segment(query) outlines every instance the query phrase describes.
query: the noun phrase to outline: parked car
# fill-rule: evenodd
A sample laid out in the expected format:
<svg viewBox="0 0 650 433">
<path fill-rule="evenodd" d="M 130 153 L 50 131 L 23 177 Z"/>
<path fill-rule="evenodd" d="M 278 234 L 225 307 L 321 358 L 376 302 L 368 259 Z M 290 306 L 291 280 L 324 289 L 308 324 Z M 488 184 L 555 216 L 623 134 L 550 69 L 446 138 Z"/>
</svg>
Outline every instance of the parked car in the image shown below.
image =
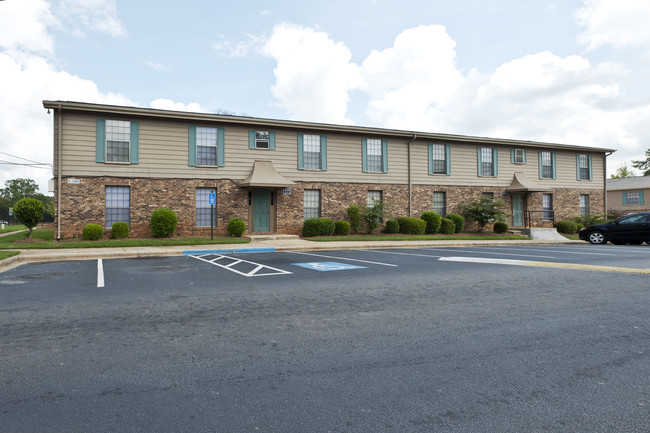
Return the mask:
<svg viewBox="0 0 650 433">
<path fill-rule="evenodd" d="M 643 212 L 628 215 L 611 222 L 587 226 L 581 229 L 578 234 L 580 239 L 587 241 L 593 244 L 604 244 L 608 241 L 616 245 L 628 243 L 629 244 L 641 244 L 645 242 L 650 244 L 650 212 Z"/>
</svg>

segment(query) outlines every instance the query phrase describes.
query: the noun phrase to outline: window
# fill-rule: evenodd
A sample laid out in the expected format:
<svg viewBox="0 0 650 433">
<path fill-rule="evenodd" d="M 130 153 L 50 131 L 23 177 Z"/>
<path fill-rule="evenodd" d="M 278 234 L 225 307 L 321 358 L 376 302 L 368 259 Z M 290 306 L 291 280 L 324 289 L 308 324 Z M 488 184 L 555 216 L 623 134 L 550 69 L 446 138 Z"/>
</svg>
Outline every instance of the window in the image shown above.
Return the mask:
<svg viewBox="0 0 650 433">
<path fill-rule="evenodd" d="M 446 192 L 433 192 L 433 206 L 432 210 L 436 212 L 443 217 L 446 215 Z"/>
<path fill-rule="evenodd" d="M 479 147 L 477 151 L 478 155 L 478 176 L 490 176 L 497 177 L 498 173 L 498 148 Z"/>
<path fill-rule="evenodd" d="M 298 168 L 301 170 L 327 170 L 327 156 L 326 149 L 327 143 L 326 136 L 322 135 L 302 134 L 298 134 Z"/>
<path fill-rule="evenodd" d="M 371 172 L 381 172 L 386 173 L 388 172 L 387 149 L 387 140 L 373 139 L 362 139 L 362 170 L 364 173 Z"/>
<path fill-rule="evenodd" d="M 105 190 L 106 202 L 106 228 L 111 228 L 114 223 L 121 221 L 130 224 L 130 187 L 110 186 L 106 186 Z"/>
<path fill-rule="evenodd" d="M 216 188 L 196 188 L 196 227 L 209 227 L 212 223 L 216 226 L 216 205 L 211 206 L 209 203 L 209 194 L 212 193 L 216 194 Z M 211 219 L 211 210 L 212 212 L 212 222 Z"/>
<path fill-rule="evenodd" d="M 623 205 L 644 205 L 644 195 L 642 190 L 630 190 L 622 192 L 623 198 Z"/>
<path fill-rule="evenodd" d="M 546 220 L 553 220 L 553 199 L 552 194 L 543 194 L 542 199 L 543 215 L 543 219 Z"/>
<path fill-rule="evenodd" d="M 372 191 L 368 191 L 367 198 L 367 203 L 369 206 L 373 206 L 376 202 L 381 202 L 382 200 L 382 191 L 374 190 L 370 190 Z"/>
<path fill-rule="evenodd" d="M 526 150 L 524 149 L 511 149 L 511 163 L 516 164 L 526 164 Z"/>
<path fill-rule="evenodd" d="M 196 161 L 197 165 L 213 166 L 217 166 L 217 148 L 218 144 L 217 137 L 217 128 L 201 127 L 196 127 L 196 134 L 197 157 Z"/>
<path fill-rule="evenodd" d="M 105 162 L 138 164 L 138 122 L 115 120 L 97 119 L 96 138 L 96 162 L 105 163 Z"/>
<path fill-rule="evenodd" d="M 591 163 L 592 159 L 590 155 L 582 154 L 577 154 L 577 180 L 592 180 L 592 172 Z"/>
<path fill-rule="evenodd" d="M 589 195 L 587 194 L 581 194 L 580 197 L 580 213 L 581 215 L 585 215 L 589 214 Z"/>
<path fill-rule="evenodd" d="M 450 146 L 445 144 L 429 143 L 429 175 L 442 174 L 449 175 L 451 174 L 450 165 Z"/>
<path fill-rule="evenodd" d="M 251 130 L 249 132 L 249 149 L 264 149 L 275 150 L 275 132 L 271 131 Z"/>
<path fill-rule="evenodd" d="M 486 198 L 492 200 L 494 200 L 494 193 L 492 192 L 482 192 L 481 196 L 483 197 L 481 198 Z"/>
<path fill-rule="evenodd" d="M 556 156 L 555 152 L 541 151 L 539 154 L 539 173 L 540 179 L 556 179 Z"/>
<path fill-rule="evenodd" d="M 315 218 L 319 218 L 321 215 L 320 190 L 304 190 L 304 219 Z"/>
</svg>

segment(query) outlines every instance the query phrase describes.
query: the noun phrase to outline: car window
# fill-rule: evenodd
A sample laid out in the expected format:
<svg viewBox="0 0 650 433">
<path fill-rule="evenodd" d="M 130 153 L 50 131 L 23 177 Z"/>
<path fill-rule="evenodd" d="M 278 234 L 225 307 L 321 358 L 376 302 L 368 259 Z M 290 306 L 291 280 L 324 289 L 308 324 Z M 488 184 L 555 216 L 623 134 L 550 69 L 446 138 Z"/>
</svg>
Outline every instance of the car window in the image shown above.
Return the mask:
<svg viewBox="0 0 650 433">
<path fill-rule="evenodd" d="M 634 215 L 626 217 L 620 219 L 619 222 L 621 224 L 631 224 L 640 223 L 648 221 L 649 216 L 645 215 Z"/>
</svg>

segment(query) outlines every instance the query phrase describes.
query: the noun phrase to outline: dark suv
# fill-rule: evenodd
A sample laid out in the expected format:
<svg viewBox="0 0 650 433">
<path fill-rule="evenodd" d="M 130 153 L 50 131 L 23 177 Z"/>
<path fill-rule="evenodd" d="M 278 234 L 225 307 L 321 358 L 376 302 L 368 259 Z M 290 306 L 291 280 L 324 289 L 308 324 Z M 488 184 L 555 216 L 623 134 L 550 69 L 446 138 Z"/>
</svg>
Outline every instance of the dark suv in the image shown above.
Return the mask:
<svg viewBox="0 0 650 433">
<path fill-rule="evenodd" d="M 593 244 L 603 244 L 608 241 L 616 245 L 628 243 L 629 244 L 641 244 L 644 242 L 650 243 L 650 212 L 644 212 L 627 215 L 611 222 L 600 224 L 587 226 L 581 229 L 578 234 L 580 239 L 587 241 Z"/>
</svg>

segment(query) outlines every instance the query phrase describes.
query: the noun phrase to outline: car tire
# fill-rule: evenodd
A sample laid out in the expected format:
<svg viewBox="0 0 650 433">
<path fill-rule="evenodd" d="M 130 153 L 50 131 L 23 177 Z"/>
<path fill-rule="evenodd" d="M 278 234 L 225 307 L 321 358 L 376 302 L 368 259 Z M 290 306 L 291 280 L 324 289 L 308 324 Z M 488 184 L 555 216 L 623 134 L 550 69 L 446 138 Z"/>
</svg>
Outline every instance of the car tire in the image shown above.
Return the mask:
<svg viewBox="0 0 650 433">
<path fill-rule="evenodd" d="M 594 231 L 588 234 L 588 241 L 592 244 L 604 244 L 608 241 L 604 233 L 600 231 Z"/>
</svg>

